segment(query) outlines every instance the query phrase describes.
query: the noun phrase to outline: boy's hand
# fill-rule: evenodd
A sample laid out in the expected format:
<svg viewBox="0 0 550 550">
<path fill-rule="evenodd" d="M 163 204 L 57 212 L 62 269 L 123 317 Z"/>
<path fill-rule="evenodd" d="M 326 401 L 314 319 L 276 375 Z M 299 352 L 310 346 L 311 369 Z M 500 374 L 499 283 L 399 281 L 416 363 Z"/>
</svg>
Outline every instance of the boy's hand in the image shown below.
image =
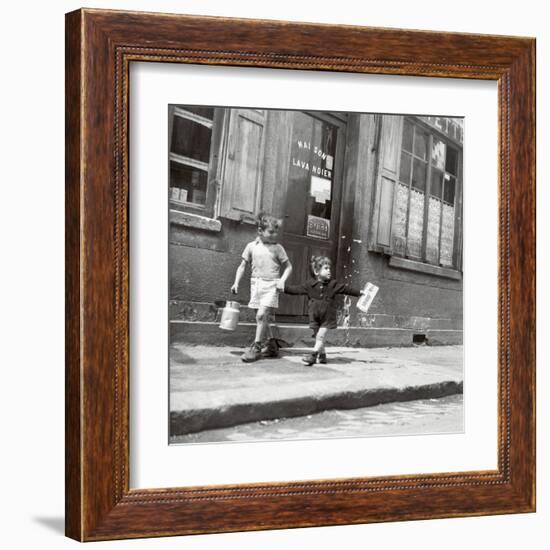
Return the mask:
<svg viewBox="0 0 550 550">
<path fill-rule="evenodd" d="M 283 292 L 285 287 L 285 281 L 284 281 L 280 279 L 277 282 L 277 283 L 276 287 L 278 291 Z"/>
<path fill-rule="evenodd" d="M 238 286 L 237 284 L 233 284 L 231 288 L 231 293 L 234 294 L 238 294 Z"/>
</svg>

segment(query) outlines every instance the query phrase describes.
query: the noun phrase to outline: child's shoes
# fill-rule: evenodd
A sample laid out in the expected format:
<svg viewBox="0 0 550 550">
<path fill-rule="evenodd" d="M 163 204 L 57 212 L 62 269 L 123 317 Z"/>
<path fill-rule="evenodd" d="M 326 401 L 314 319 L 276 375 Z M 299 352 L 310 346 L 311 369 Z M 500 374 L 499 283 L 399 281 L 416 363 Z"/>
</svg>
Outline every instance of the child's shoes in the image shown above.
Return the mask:
<svg viewBox="0 0 550 550">
<path fill-rule="evenodd" d="M 258 342 L 254 342 L 243 354 L 241 358 L 243 362 L 253 362 L 260 359 L 262 354 L 261 353 L 261 346 Z"/>
<path fill-rule="evenodd" d="M 261 358 L 275 358 L 279 357 L 279 344 L 276 338 L 270 338 L 262 348 L 261 351 Z"/>
<path fill-rule="evenodd" d="M 318 357 L 318 359 L 319 363 L 323 364 L 327 364 L 327 358 L 326 353 L 320 353 Z"/>
<path fill-rule="evenodd" d="M 306 355 L 302 358 L 302 362 L 307 366 L 311 366 L 315 364 L 317 360 L 317 353 L 313 352 L 311 353 Z"/>
</svg>

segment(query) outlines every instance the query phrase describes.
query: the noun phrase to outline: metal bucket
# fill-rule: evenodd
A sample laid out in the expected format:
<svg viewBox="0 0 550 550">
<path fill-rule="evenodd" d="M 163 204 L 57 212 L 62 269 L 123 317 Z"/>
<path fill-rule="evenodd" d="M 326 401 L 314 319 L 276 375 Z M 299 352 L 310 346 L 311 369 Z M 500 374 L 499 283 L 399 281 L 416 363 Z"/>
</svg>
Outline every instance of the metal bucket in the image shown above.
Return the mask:
<svg viewBox="0 0 550 550">
<path fill-rule="evenodd" d="M 240 307 L 240 303 L 235 301 L 228 301 L 226 305 L 222 311 L 220 324 L 219 327 L 224 330 L 234 331 L 238 324 Z"/>
</svg>

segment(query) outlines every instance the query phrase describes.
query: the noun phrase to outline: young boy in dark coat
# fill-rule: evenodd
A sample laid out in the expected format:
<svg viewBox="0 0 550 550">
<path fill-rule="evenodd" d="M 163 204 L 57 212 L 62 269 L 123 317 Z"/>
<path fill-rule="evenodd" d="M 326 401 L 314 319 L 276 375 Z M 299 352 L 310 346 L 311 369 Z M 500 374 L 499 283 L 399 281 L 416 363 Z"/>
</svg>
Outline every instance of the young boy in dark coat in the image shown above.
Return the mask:
<svg viewBox="0 0 550 550">
<path fill-rule="evenodd" d="M 296 285 L 285 284 L 284 293 L 295 295 L 308 295 L 309 326 L 313 329 L 316 341 L 312 352 L 303 357 L 302 361 L 309 367 L 318 361 L 323 364 L 327 364 L 325 341 L 328 330 L 337 328 L 337 319 L 336 296 L 342 294 L 353 296 L 359 296 L 364 292 L 353 289 L 346 284 L 332 279 L 332 262 L 327 256 L 314 256 L 311 261 L 311 267 L 314 277 L 304 283 Z"/>
</svg>

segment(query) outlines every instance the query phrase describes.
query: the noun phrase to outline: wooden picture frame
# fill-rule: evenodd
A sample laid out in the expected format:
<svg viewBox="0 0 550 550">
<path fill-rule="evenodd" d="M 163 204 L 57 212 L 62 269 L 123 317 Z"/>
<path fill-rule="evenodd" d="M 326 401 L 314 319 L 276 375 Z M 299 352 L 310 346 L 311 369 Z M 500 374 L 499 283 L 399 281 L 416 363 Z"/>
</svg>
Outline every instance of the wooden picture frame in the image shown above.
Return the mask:
<svg viewBox="0 0 550 550">
<path fill-rule="evenodd" d="M 66 535 L 81 541 L 267 529 L 526 512 L 535 511 L 535 39 L 447 33 L 81 9 L 66 16 Z M 129 490 L 129 338 L 128 181 L 129 67 L 133 61 L 205 64 L 492 80 L 498 81 L 499 144 L 498 403 L 498 470 L 404 476 L 137 490 Z"/>
</svg>

